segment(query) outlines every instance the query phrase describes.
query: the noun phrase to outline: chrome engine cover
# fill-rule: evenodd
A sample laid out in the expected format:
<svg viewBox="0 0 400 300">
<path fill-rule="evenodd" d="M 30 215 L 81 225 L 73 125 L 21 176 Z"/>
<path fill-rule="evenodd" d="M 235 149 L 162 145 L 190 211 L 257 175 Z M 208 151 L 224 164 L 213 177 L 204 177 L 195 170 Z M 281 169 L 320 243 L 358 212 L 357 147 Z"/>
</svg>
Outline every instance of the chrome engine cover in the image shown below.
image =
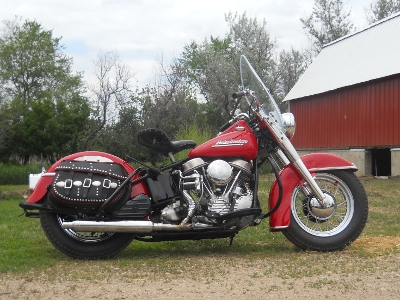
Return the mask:
<svg viewBox="0 0 400 300">
<path fill-rule="evenodd" d="M 232 167 L 226 161 L 222 160 L 216 160 L 212 162 L 211 162 L 207 168 L 207 170 L 208 178 L 215 184 L 219 185 L 223 185 L 229 182 L 232 178 L 233 170 L 232 172 Z"/>
<path fill-rule="evenodd" d="M 225 194 L 224 196 L 213 198 L 210 199 L 210 204 L 208 208 L 208 211 L 222 215 L 229 213 L 229 212 L 244 209 L 250 208 L 252 204 L 252 195 L 243 195 L 234 200 L 233 209 L 231 208 L 232 204 L 229 200 Z"/>
<path fill-rule="evenodd" d="M 193 158 L 182 165 L 182 170 L 184 175 L 190 174 L 191 173 L 195 170 L 207 165 L 207 164 L 203 159 L 199 158 Z"/>
<path fill-rule="evenodd" d="M 253 193 L 250 189 L 249 186 L 252 165 L 250 163 L 240 159 L 236 159 L 231 161 L 226 161 L 218 159 L 211 162 L 208 166 L 206 172 L 203 177 L 202 186 L 202 192 L 197 194 L 199 197 L 200 204 L 203 210 L 221 215 L 223 215 L 233 211 L 251 208 L 253 203 Z M 200 169 L 197 171 L 200 173 Z"/>
<path fill-rule="evenodd" d="M 253 193 L 250 187 L 252 165 L 248 162 L 241 159 L 225 160 L 218 159 L 211 162 L 205 162 L 200 158 L 194 158 L 183 164 L 180 176 L 180 187 L 183 191 L 183 199 L 188 212 L 187 216 L 183 216 L 177 212 L 181 205 L 179 200 L 165 207 L 161 212 L 161 221 L 165 224 L 180 224 L 189 222 L 192 218 L 193 228 L 208 226 L 219 223 L 211 217 L 209 213 L 221 216 L 239 210 L 245 210 L 253 207 Z"/>
</svg>

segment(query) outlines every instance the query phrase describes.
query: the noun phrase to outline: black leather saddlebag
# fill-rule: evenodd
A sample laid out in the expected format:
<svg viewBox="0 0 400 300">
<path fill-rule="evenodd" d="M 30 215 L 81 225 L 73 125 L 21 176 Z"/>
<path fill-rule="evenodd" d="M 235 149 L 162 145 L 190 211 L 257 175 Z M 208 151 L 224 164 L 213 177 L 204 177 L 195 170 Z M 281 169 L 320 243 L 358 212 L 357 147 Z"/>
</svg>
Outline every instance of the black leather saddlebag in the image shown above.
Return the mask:
<svg viewBox="0 0 400 300">
<path fill-rule="evenodd" d="M 95 212 L 116 190 L 127 177 L 127 173 L 121 165 L 114 163 L 106 163 L 71 161 L 65 161 L 56 168 L 56 174 L 51 185 L 51 191 L 49 199 L 51 205 L 58 209 L 62 209 L 77 212 Z M 130 195 L 130 185 L 128 184 L 111 200 L 104 211 L 110 211 L 120 207 L 127 201 Z"/>
</svg>

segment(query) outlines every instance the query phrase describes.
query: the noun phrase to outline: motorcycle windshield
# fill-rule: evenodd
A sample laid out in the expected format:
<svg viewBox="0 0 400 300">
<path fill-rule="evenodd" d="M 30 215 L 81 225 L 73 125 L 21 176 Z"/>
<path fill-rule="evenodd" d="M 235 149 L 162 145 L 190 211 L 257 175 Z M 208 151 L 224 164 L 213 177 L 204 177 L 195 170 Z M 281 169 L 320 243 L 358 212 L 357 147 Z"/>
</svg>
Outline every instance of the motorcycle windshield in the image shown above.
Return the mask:
<svg viewBox="0 0 400 300">
<path fill-rule="evenodd" d="M 252 97 L 246 96 L 247 101 L 251 108 L 256 111 L 260 113 L 260 115 L 264 117 L 268 115 L 272 116 L 282 125 L 281 113 L 279 108 L 273 98 L 268 89 L 253 68 L 246 57 L 243 54 L 240 58 L 240 69 L 242 85 L 243 90 L 249 90 L 255 92 L 258 103 Z"/>
</svg>

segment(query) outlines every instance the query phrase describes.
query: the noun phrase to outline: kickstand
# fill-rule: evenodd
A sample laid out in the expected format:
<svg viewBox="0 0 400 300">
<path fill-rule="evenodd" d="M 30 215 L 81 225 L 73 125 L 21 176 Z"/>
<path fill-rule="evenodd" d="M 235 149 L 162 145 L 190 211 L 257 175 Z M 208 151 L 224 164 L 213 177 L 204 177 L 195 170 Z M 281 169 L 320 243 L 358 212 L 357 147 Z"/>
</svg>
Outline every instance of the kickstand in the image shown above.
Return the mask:
<svg viewBox="0 0 400 300">
<path fill-rule="evenodd" d="M 230 236 L 230 239 L 229 246 L 232 246 L 234 237 L 235 237 L 235 235 L 231 235 L 233 236 Z"/>
</svg>

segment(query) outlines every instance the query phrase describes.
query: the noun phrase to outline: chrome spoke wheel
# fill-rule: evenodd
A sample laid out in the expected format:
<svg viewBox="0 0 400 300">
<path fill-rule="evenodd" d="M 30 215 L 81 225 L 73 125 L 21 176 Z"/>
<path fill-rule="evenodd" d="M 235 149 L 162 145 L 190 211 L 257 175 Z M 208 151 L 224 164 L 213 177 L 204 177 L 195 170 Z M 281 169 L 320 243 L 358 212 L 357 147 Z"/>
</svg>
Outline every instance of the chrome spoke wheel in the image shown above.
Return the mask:
<svg viewBox="0 0 400 300">
<path fill-rule="evenodd" d="M 119 233 L 83 232 L 75 231 L 70 229 L 66 229 L 62 227 L 63 222 L 74 220 L 81 220 L 88 219 L 88 216 L 60 214 L 46 211 L 40 211 L 39 214 L 42 228 L 48 239 L 59 251 L 73 258 L 84 259 L 103 259 L 111 257 L 120 252 L 130 244 L 135 237 L 133 234 Z"/>
<path fill-rule="evenodd" d="M 338 234 L 347 228 L 352 219 L 354 212 L 354 198 L 349 188 L 341 179 L 330 173 L 317 173 L 315 179 L 321 189 L 325 195 L 325 199 L 323 205 L 314 197 L 309 195 L 306 188 L 301 184 L 297 185 L 292 195 L 292 203 L 291 208 L 294 221 L 306 232 L 314 236 L 321 237 L 328 237 Z"/>
</svg>

